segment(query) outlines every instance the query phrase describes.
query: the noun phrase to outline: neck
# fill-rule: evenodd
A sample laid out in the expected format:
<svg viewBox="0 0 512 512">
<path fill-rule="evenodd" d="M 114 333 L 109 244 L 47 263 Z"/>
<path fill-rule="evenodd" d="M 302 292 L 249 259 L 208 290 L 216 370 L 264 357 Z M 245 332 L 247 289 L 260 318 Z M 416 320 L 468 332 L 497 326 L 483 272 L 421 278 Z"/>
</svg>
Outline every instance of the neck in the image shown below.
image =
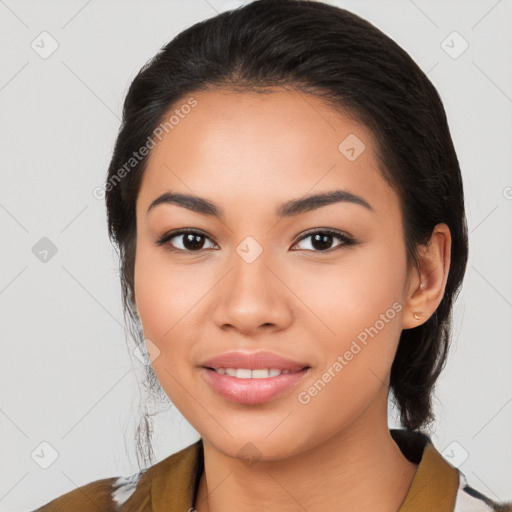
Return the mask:
<svg viewBox="0 0 512 512">
<path fill-rule="evenodd" d="M 201 478 L 195 505 L 197 512 L 222 512 L 234 510 L 241 512 L 260 510 L 278 510 L 282 512 L 302 510 L 317 512 L 328 510 L 342 510 L 346 512 L 369 510 L 376 512 L 396 512 L 407 495 L 418 466 L 407 460 L 392 438 L 387 425 L 387 399 L 384 408 L 386 415 L 382 417 L 382 409 L 377 417 L 370 407 L 350 426 L 311 449 L 283 460 L 261 461 L 249 468 L 238 460 L 228 457 L 217 451 L 210 443 L 203 439 L 205 468 Z"/>
</svg>

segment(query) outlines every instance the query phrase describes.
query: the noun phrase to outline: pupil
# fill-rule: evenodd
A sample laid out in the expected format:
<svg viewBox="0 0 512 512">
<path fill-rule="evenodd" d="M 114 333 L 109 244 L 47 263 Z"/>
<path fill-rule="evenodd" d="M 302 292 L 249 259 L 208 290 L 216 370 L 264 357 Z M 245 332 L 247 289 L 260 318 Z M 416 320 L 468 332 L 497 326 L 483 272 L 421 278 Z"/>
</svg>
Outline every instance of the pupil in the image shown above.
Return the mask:
<svg viewBox="0 0 512 512">
<path fill-rule="evenodd" d="M 320 234 L 318 233 L 313 236 L 313 246 L 317 249 L 329 249 L 332 242 L 332 235 L 328 234 Z M 202 235 L 197 234 L 193 233 L 189 233 L 185 235 L 184 244 L 188 249 L 201 249 L 204 241 L 202 241 Z"/>
<path fill-rule="evenodd" d="M 202 239 L 202 235 L 197 234 L 193 233 L 189 233 L 185 235 L 184 244 L 188 249 L 201 249 L 201 248 L 203 244 L 200 240 L 198 243 L 198 239 Z"/>
<path fill-rule="evenodd" d="M 326 249 L 330 248 L 331 243 L 332 235 L 328 234 L 320 234 L 318 233 L 313 236 L 313 246 L 317 249 Z"/>
</svg>

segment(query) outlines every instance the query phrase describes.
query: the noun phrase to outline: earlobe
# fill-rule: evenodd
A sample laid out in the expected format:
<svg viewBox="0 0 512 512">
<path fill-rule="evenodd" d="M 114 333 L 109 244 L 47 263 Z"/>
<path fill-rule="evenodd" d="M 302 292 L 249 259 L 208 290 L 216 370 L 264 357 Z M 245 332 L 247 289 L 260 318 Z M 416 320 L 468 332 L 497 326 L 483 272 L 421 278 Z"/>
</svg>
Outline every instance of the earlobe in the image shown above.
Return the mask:
<svg viewBox="0 0 512 512">
<path fill-rule="evenodd" d="M 413 269 L 411 284 L 405 305 L 402 325 L 403 329 L 407 329 L 419 326 L 427 321 L 435 311 L 443 298 L 450 266 L 451 235 L 447 225 L 443 223 L 435 226 L 434 230 L 428 245 L 422 247 L 419 256 L 419 266 Z"/>
<path fill-rule="evenodd" d="M 412 314 L 415 320 L 421 320 L 424 315 L 424 312 L 420 311 L 416 311 L 412 313 Z M 420 291 L 423 287 L 423 283 L 421 280 L 419 287 Z"/>
<path fill-rule="evenodd" d="M 422 295 L 424 286 L 421 275 L 419 277 L 420 283 L 409 295 L 406 302 L 404 310 L 402 326 L 403 329 L 415 328 L 425 322 L 428 318 L 425 312 L 424 295 Z"/>
</svg>

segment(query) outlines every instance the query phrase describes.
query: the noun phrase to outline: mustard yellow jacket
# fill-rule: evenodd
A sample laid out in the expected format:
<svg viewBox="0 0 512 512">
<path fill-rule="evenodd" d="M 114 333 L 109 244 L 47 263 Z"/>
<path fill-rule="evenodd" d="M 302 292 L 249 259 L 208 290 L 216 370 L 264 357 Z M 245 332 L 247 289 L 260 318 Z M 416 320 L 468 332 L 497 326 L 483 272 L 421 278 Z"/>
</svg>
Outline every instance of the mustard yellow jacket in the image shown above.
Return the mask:
<svg viewBox="0 0 512 512">
<path fill-rule="evenodd" d="M 202 439 L 155 464 L 128 477 L 115 477 L 98 480 L 72 490 L 32 512 L 192 512 L 198 485 L 204 468 Z M 418 464 L 417 472 L 407 495 L 398 512 L 512 512 L 512 503 L 499 503 L 490 499 L 468 485 L 464 474 L 449 463 L 435 448 L 427 435 L 403 429 L 391 429 L 390 433 L 404 455 L 412 462 Z"/>
</svg>

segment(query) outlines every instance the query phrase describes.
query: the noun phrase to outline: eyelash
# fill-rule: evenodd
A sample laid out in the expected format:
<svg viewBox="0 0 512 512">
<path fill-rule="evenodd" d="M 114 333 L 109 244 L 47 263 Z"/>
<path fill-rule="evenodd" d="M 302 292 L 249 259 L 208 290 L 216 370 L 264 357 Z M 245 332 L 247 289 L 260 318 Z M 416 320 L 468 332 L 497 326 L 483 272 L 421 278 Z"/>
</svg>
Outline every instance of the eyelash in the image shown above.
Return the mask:
<svg viewBox="0 0 512 512">
<path fill-rule="evenodd" d="M 358 241 L 342 232 L 328 228 L 324 229 L 316 229 L 307 231 L 306 233 L 293 244 L 295 245 L 317 233 L 330 235 L 339 239 L 342 243 L 336 246 L 326 250 L 320 250 L 298 249 L 299 250 L 304 250 L 308 252 L 325 253 L 329 253 L 340 248 L 353 246 L 358 244 Z M 172 239 L 181 235 L 192 234 L 196 234 L 212 240 L 204 232 L 193 229 L 180 229 L 182 230 L 172 231 L 161 236 L 155 243 L 158 246 L 165 246 L 166 250 L 171 252 L 192 253 L 198 253 L 208 249 L 200 249 L 196 251 L 179 249 L 172 247 L 168 242 Z"/>
</svg>

